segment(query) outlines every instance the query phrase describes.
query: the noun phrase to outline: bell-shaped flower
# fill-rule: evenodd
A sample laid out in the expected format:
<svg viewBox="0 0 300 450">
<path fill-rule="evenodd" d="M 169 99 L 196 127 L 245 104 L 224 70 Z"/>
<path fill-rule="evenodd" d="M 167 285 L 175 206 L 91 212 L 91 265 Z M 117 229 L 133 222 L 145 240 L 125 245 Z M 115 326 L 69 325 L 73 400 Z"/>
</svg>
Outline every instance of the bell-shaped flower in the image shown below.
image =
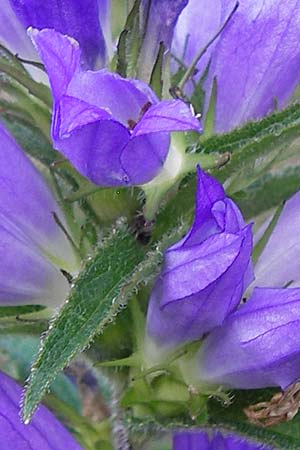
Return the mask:
<svg viewBox="0 0 300 450">
<path fill-rule="evenodd" d="M 49 29 L 40 31 L 33 29 L 30 33 L 48 73 L 54 100 L 52 127 L 52 136 L 55 148 L 65 155 L 79 172 L 96 184 L 106 186 L 139 185 L 149 182 L 161 169 L 167 156 L 169 149 L 171 131 L 200 130 L 200 124 L 187 104 L 179 100 L 167 100 L 159 102 L 150 88 L 142 82 L 130 79 L 125 79 L 104 69 L 99 71 L 84 71 L 80 64 L 81 52 L 78 44 L 75 40 Z"/>
<path fill-rule="evenodd" d="M 54 219 L 55 214 L 67 229 L 67 227 L 59 207 L 46 183 L 30 161 L 4 127 L 0 123 L 0 224 L 0 257 L 1 261 L 0 282 L 0 304 L 4 305 L 19 304 L 44 304 L 48 306 L 58 306 L 65 298 L 70 286 L 60 270 L 61 268 L 69 272 L 76 272 L 78 265 L 77 259 L 67 238 Z"/>
<path fill-rule="evenodd" d="M 245 0 L 239 2 L 239 6 L 214 44 L 198 62 L 196 80 L 197 82 L 208 68 L 204 83 L 205 99 L 205 111 L 207 111 L 212 92 L 215 104 L 214 130 L 218 132 L 225 132 L 246 122 L 260 118 L 285 105 L 292 95 L 299 81 L 300 50 L 299 46 L 300 26 L 300 0 L 285 2 L 278 0 Z M 190 0 L 179 19 L 176 28 L 173 53 L 188 66 L 191 61 L 216 33 L 234 8 L 236 0 L 213 0 L 209 2 L 202 0 Z M 216 81 L 215 94 L 212 87 Z"/>
<path fill-rule="evenodd" d="M 195 358 L 196 364 L 193 375 L 201 387 L 208 386 L 221 385 L 228 388 L 238 388 L 247 389 L 280 386 L 283 390 L 300 378 L 300 289 L 296 288 L 281 289 L 263 288 L 255 288 L 251 298 L 235 312 L 228 317 L 221 326 L 211 332 L 202 344 L 198 353 Z"/>
<path fill-rule="evenodd" d="M 299 238 L 300 224 L 300 194 L 297 192 L 286 202 L 270 236 L 266 244 L 255 265 L 255 277 L 254 286 L 265 287 L 279 287 L 290 286 L 294 287 L 299 286 L 300 278 L 300 242 Z"/>
<path fill-rule="evenodd" d="M 82 450 L 82 448 L 73 437 L 46 407 L 40 406 L 29 425 L 24 425 L 21 421 L 19 413 L 22 394 L 22 389 L 12 378 L 0 371 L 0 440 L 2 449 L 9 450 Z"/>
<path fill-rule="evenodd" d="M 199 430 L 192 430 L 190 431 L 179 431 L 173 434 L 173 450 L 245 450 L 273 450 L 270 446 L 260 443 L 248 440 L 243 437 L 236 434 L 221 434 L 220 432 L 216 431 L 210 436 L 207 432 Z"/>
<path fill-rule="evenodd" d="M 187 235 L 179 242 L 172 246 L 165 252 L 163 269 L 157 280 L 150 297 L 147 319 L 147 333 L 151 340 L 155 342 L 159 348 L 168 348 L 198 339 L 211 330 L 222 323 L 229 313 L 233 311 L 239 304 L 244 290 L 253 279 L 251 259 L 252 243 L 252 236 L 251 225 L 246 226 L 239 210 L 233 201 L 227 198 L 222 186 L 213 178 L 198 168 L 198 180 L 196 198 L 196 209 L 194 223 Z"/>
<path fill-rule="evenodd" d="M 109 22 L 110 16 L 109 0 L 65 0 L 62 2 L 58 0 L 48 0 L 44 3 L 39 0 L 2 0 L 0 7 L 0 43 L 6 46 L 13 52 L 18 54 L 23 58 L 34 61 L 38 61 L 38 56 L 35 49 L 26 33 L 27 28 L 34 27 L 39 29 L 46 28 L 50 28 L 62 33 L 67 34 L 77 40 L 80 44 L 82 51 L 81 63 L 88 68 L 103 67 L 106 61 L 107 53 L 106 49 L 111 46 L 110 26 Z M 28 66 L 33 75 L 44 81 L 40 73 Z"/>
</svg>

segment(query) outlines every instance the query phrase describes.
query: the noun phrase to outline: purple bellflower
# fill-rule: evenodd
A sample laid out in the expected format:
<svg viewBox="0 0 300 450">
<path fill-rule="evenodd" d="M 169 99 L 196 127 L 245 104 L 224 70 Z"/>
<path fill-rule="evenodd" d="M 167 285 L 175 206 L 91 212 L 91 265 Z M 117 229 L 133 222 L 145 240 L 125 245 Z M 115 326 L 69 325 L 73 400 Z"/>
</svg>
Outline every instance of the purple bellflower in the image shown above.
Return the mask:
<svg viewBox="0 0 300 450">
<path fill-rule="evenodd" d="M 295 231 L 300 215 L 299 193 L 295 194 L 286 204 L 254 270 L 258 278 L 254 283 L 255 289 L 246 303 L 239 307 L 246 288 L 253 279 L 251 260 L 252 238 L 251 225 L 246 226 L 236 205 L 226 197 L 222 187 L 218 182 L 198 169 L 198 182 L 195 221 L 187 236 L 166 251 L 162 272 L 157 280 L 150 297 L 147 318 L 146 354 L 151 362 L 159 361 L 165 353 L 188 342 L 205 337 L 198 351 L 187 364 L 183 362 L 181 369 L 186 382 L 196 386 L 203 392 L 210 392 L 221 385 L 225 388 L 242 388 L 246 389 L 279 386 L 283 389 L 300 379 L 300 288 L 282 288 L 290 281 L 295 285 L 299 280 L 298 243 Z"/>
<path fill-rule="evenodd" d="M 0 140 L 1 144 L 0 161 L 0 255 L 1 260 L 0 283 L 0 304 L 4 305 L 21 304 L 44 304 L 48 306 L 56 306 L 62 303 L 69 289 L 68 282 L 62 274 L 59 269 L 63 269 L 70 272 L 76 272 L 78 268 L 78 263 L 72 248 L 66 236 L 56 223 L 53 214 L 57 215 L 62 223 L 66 226 L 61 212 L 49 188 L 33 165 L 3 126 L 0 123 Z"/>
<path fill-rule="evenodd" d="M 164 259 L 164 265 L 151 294 L 148 310 L 147 321 L 147 335 L 160 347 L 171 347 L 198 339 L 211 330 L 222 323 L 229 313 L 235 309 L 240 302 L 242 294 L 253 278 L 251 258 L 252 244 L 251 225 L 246 226 L 239 210 L 232 200 L 226 197 L 224 190 L 218 182 L 198 168 L 198 182 L 197 186 L 195 219 L 192 227 L 185 237 L 166 251 Z"/>
<path fill-rule="evenodd" d="M 216 82 L 214 129 L 218 132 L 226 132 L 250 120 L 258 119 L 278 108 L 284 107 L 294 91 L 299 81 L 300 49 L 299 45 L 300 27 L 300 0 L 285 2 L 278 0 L 245 0 L 240 2 L 237 10 L 215 43 L 208 50 L 197 66 L 197 81 L 208 66 L 208 71 L 204 85 L 205 95 L 205 111 L 207 111 L 215 79 Z M 191 61 L 216 33 L 233 9 L 236 0 L 213 0 L 209 2 L 202 0 L 191 0 L 180 16 L 176 26 L 173 53 L 188 66 Z"/>
<path fill-rule="evenodd" d="M 163 166 L 169 150 L 171 131 L 200 130 L 200 123 L 186 104 L 180 100 L 167 100 L 159 102 L 152 90 L 141 81 L 123 78 L 104 69 L 99 71 L 84 71 L 80 65 L 81 51 L 76 41 L 53 30 L 45 29 L 41 31 L 31 29 L 30 33 L 48 73 L 54 100 L 52 127 L 52 137 L 55 148 L 65 155 L 79 172 L 97 185 L 106 186 L 142 185 L 154 178 Z"/>
<path fill-rule="evenodd" d="M 243 388 L 247 389 L 279 386 L 284 390 L 291 384 L 300 379 L 300 289 L 296 288 L 279 289 L 269 288 L 255 288 L 250 299 L 235 312 L 227 317 L 223 324 L 211 332 L 202 344 L 196 358 L 197 362 L 196 375 L 197 380 L 201 386 L 221 385 L 227 388 Z"/>
<path fill-rule="evenodd" d="M 270 446 L 248 440 L 235 434 L 224 435 L 219 432 L 215 432 L 211 437 L 206 432 L 199 430 L 194 431 L 179 431 L 173 434 L 173 450 L 273 450 Z"/>
<path fill-rule="evenodd" d="M 2 0 L 0 8 L 0 41 L 12 51 L 17 53 L 24 58 L 37 60 L 37 56 L 35 50 L 26 34 L 26 29 L 31 26 L 39 29 L 46 28 L 50 28 L 68 35 L 77 40 L 80 44 L 82 51 L 82 57 L 81 61 L 84 66 L 88 68 L 103 66 L 106 59 L 106 47 L 102 29 L 105 29 L 105 34 L 108 35 L 108 25 L 109 15 L 108 0 L 49 0 L 42 2 L 39 0 Z"/>
<path fill-rule="evenodd" d="M 19 414 L 19 409 L 22 393 L 21 387 L 10 377 L 2 372 L 0 372 L 0 436 L 1 448 L 7 450 L 82 450 L 82 448 L 72 436 L 54 416 L 50 411 L 41 405 L 29 425 L 22 424 Z"/>
</svg>

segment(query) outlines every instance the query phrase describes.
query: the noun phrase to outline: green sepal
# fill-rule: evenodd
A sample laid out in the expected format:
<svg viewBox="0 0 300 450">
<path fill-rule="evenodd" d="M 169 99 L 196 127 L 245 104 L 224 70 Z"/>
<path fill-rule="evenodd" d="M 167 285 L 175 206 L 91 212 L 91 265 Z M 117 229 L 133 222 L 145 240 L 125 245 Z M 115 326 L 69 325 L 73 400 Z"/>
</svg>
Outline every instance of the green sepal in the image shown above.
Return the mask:
<svg viewBox="0 0 300 450">
<path fill-rule="evenodd" d="M 136 72 L 137 62 L 141 45 L 139 31 L 140 33 L 140 6 L 141 0 L 135 0 L 132 8 L 128 16 L 123 30 L 120 34 L 119 40 L 117 46 L 117 53 L 116 70 L 121 76 L 126 77 L 136 77 Z"/>
</svg>

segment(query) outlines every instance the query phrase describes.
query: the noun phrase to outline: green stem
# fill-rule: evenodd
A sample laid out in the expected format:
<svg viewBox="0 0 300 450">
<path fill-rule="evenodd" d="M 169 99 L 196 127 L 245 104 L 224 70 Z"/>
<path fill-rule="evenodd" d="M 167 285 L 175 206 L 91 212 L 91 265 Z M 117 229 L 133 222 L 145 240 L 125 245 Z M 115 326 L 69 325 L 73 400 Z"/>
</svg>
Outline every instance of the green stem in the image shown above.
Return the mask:
<svg viewBox="0 0 300 450">
<path fill-rule="evenodd" d="M 230 154 L 231 153 L 227 152 L 222 154 L 216 153 L 207 154 L 201 153 L 186 154 L 185 159 L 184 174 L 194 171 L 196 166 L 200 165 L 202 170 L 214 169 L 219 168 L 226 164 L 230 159 Z"/>
</svg>

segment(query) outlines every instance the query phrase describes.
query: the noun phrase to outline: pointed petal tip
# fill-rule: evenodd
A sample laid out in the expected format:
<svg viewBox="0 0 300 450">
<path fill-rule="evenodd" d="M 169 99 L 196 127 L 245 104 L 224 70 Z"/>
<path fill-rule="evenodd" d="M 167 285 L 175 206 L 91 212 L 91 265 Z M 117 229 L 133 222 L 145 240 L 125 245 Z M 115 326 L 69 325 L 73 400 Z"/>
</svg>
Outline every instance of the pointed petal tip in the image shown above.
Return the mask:
<svg viewBox="0 0 300 450">
<path fill-rule="evenodd" d="M 197 165 L 197 197 L 206 195 L 204 196 L 210 197 L 211 202 L 217 201 L 225 198 L 226 196 L 223 186 L 214 178 L 203 170 L 201 169 L 200 165 Z"/>
</svg>

